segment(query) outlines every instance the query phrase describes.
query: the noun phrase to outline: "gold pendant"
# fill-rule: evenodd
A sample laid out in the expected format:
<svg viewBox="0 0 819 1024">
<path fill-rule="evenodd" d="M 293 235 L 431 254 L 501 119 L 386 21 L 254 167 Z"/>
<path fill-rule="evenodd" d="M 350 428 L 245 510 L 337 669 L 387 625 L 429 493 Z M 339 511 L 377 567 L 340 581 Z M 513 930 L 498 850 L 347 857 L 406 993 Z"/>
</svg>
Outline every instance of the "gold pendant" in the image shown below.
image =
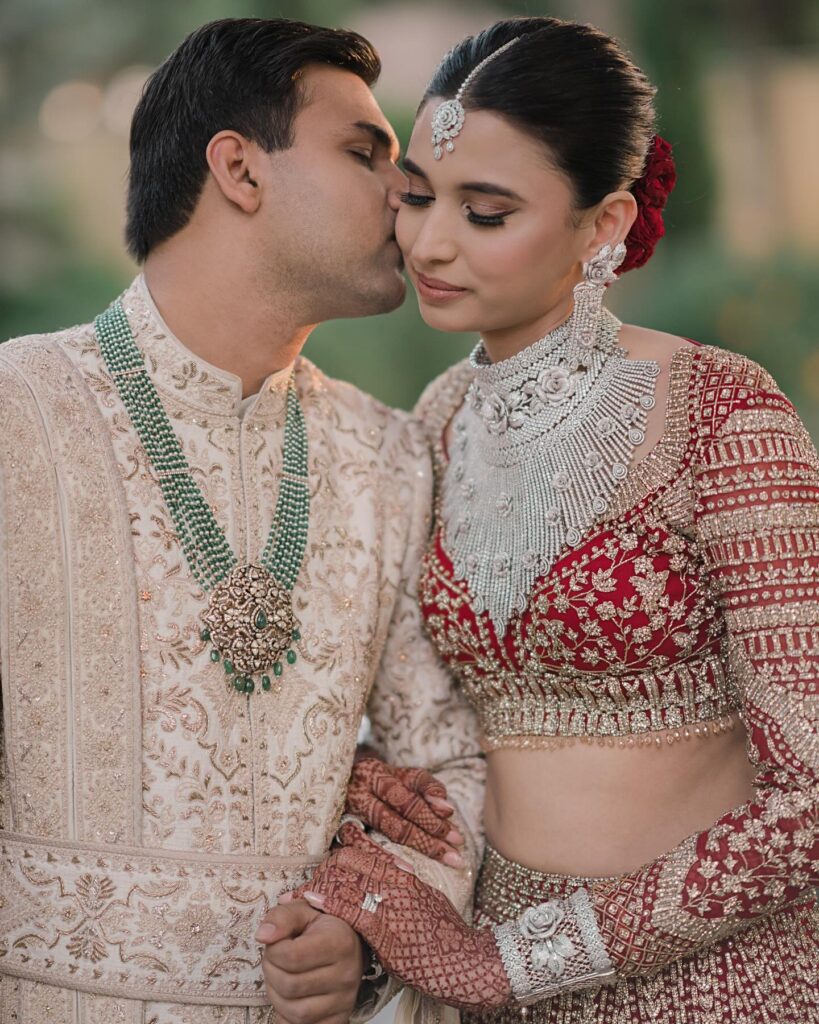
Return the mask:
<svg viewBox="0 0 819 1024">
<path fill-rule="evenodd" d="M 290 593 L 263 567 L 253 564 L 236 566 L 211 592 L 208 607 L 202 617 L 213 646 L 224 661 L 239 676 L 251 676 L 270 669 L 298 636 Z"/>
</svg>

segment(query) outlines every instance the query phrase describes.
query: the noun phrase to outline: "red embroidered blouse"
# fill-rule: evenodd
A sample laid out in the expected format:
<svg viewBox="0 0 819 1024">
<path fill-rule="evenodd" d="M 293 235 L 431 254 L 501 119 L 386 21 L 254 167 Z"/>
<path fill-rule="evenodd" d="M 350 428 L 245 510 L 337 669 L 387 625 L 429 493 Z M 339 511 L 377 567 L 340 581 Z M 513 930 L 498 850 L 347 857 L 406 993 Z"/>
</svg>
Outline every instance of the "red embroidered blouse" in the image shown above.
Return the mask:
<svg viewBox="0 0 819 1024">
<path fill-rule="evenodd" d="M 647 973 L 714 941 L 819 884 L 817 709 L 819 705 L 819 458 L 794 409 L 765 371 L 744 357 L 711 347 L 681 348 L 672 360 L 666 430 L 657 447 L 632 469 L 609 513 L 535 585 L 525 613 L 512 619 L 504 636 L 497 637 L 487 615 L 472 612 L 467 584 L 454 578 L 438 515 L 418 588 L 428 633 L 478 711 L 487 747 L 543 745 L 565 736 L 596 736 L 620 743 L 653 742 L 653 730 L 722 729 L 732 711 L 739 711 L 749 735 L 748 754 L 756 770 L 756 797 L 633 874 L 594 884 L 589 893 L 607 950 L 620 974 Z M 417 409 L 436 447 L 439 476 L 444 463 L 443 431 L 467 390 L 472 371 L 462 362 L 429 386 Z"/>
</svg>

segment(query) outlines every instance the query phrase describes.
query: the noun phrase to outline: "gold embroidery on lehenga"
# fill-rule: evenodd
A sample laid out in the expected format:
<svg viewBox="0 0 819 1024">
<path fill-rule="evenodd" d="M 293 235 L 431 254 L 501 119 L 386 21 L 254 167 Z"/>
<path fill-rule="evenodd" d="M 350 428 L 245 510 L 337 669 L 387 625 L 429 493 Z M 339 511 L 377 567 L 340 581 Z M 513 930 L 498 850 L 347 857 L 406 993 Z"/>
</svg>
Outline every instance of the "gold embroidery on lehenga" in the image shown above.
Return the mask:
<svg viewBox="0 0 819 1024">
<path fill-rule="evenodd" d="M 638 464 L 615 516 L 602 521 L 535 586 L 529 608 L 498 638 L 484 616 L 473 613 L 468 592 L 455 578 L 439 528 L 426 555 L 420 590 L 429 634 L 477 708 L 488 746 L 547 745 L 572 738 L 610 742 L 656 736 L 678 714 L 695 733 L 717 731 L 741 716 L 755 773 L 754 797 L 644 867 L 615 879 L 541 878 L 529 893 L 519 865 L 486 863 L 476 904 L 491 917 L 497 888 L 528 904 L 577 887 L 587 888 L 606 949 L 622 981 L 593 995 L 569 993 L 529 1009 L 535 1024 L 685 1019 L 802 1021 L 819 1014 L 819 917 L 811 890 L 819 884 L 819 727 L 819 458 L 792 407 L 761 368 L 742 357 L 703 346 L 674 357 L 667 434 L 655 457 Z M 439 460 L 445 458 L 441 432 L 465 389 L 457 368 L 425 396 Z M 519 1010 L 481 1017 L 488 1022 L 521 1021 Z"/>
<path fill-rule="evenodd" d="M 739 933 L 698 951 L 696 938 L 664 951 L 674 962 L 654 975 L 626 978 L 596 991 L 568 993 L 525 1009 L 513 1007 L 493 1013 L 463 1016 L 465 1024 L 631 1024 L 644 1021 L 656 1024 L 679 1024 L 683 1021 L 720 1023 L 729 1021 L 780 1024 L 812 1020 L 816 1009 L 815 994 L 819 985 L 819 961 L 816 956 L 816 934 L 819 918 L 814 899 L 807 898 Z M 476 899 L 480 922 L 511 920 L 527 906 L 564 896 L 579 888 L 611 880 L 543 874 L 507 860 L 488 847 L 477 886 Z M 633 910 L 646 896 L 636 887 L 629 889 L 619 911 L 623 934 L 630 934 Z"/>
</svg>

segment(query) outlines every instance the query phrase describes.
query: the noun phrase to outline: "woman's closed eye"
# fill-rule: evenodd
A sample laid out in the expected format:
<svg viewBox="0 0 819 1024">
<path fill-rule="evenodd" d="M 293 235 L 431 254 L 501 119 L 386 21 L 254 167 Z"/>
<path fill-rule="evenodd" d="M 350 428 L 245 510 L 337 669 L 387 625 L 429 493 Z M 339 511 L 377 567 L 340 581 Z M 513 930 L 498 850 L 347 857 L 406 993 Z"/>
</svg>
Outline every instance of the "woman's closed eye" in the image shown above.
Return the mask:
<svg viewBox="0 0 819 1024">
<path fill-rule="evenodd" d="M 466 203 L 463 208 L 470 223 L 480 226 L 489 227 L 502 226 L 513 211 L 509 210 L 501 212 L 486 213 L 480 212 Z M 408 191 L 399 194 L 400 201 L 406 205 L 413 207 L 426 208 L 434 201 L 434 197 L 427 194 Z"/>
<path fill-rule="evenodd" d="M 491 227 L 497 227 L 502 226 L 513 211 L 508 211 L 492 213 L 481 213 L 467 205 L 466 207 L 468 220 L 472 223 L 480 226 Z"/>
<path fill-rule="evenodd" d="M 409 206 L 426 207 L 433 201 L 433 197 L 422 193 L 415 193 L 407 191 L 399 194 L 399 198 L 401 202 Z"/>
</svg>

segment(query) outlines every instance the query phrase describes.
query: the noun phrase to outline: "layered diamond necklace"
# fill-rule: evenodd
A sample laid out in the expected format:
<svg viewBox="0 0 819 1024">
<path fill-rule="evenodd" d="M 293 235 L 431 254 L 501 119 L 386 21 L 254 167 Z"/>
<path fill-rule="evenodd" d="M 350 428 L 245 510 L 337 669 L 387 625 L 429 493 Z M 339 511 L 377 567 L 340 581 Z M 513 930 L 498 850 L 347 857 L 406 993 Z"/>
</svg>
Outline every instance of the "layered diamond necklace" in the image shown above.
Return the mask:
<svg viewBox="0 0 819 1024">
<path fill-rule="evenodd" d="M 99 349 L 152 467 L 170 513 L 191 573 L 210 597 L 202 616 L 201 639 L 212 644 L 211 661 L 223 663 L 226 679 L 237 692 L 251 694 L 257 689 L 269 691 L 272 685 L 270 674 L 281 676 L 284 663 L 294 664 L 297 656 L 292 644 L 301 639 L 292 606 L 292 591 L 303 561 L 309 517 L 308 461 L 306 425 L 292 375 L 287 390 L 281 485 L 269 534 L 258 564 L 239 564 L 208 503 L 192 477 L 190 467 L 146 367 L 121 304 L 118 300 L 94 321 Z"/>
<path fill-rule="evenodd" d="M 655 406 L 655 385 L 661 367 L 652 360 L 630 360 L 618 345 L 620 321 L 604 308 L 597 323 L 595 340 L 580 366 L 566 351 L 572 328 L 572 318 L 542 339 L 507 360 L 491 363 L 481 343 L 472 353 L 473 378 L 466 399 L 454 417 L 450 459 L 442 480 L 442 512 L 446 545 L 453 562 L 455 578 L 467 581 L 475 613 L 487 612 L 499 637 L 505 633 L 512 615 L 525 611 L 534 581 L 547 574 L 563 551 L 578 545 L 591 526 L 606 515 L 616 488 L 626 476 L 635 448 L 644 441 L 648 410 Z"/>
</svg>

